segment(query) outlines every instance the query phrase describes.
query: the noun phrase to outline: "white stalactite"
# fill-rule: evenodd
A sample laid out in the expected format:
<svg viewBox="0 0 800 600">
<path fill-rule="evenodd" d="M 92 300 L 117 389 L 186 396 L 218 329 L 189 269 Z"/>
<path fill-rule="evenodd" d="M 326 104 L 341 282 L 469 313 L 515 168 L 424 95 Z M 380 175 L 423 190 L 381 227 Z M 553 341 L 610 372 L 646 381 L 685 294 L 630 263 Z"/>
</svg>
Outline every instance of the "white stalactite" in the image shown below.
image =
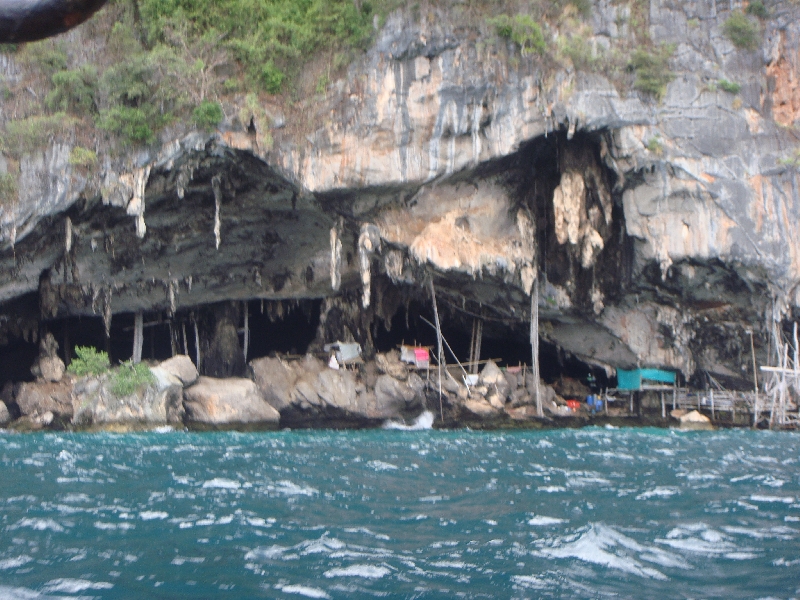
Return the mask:
<svg viewBox="0 0 800 600">
<path fill-rule="evenodd" d="M 217 250 L 221 242 L 221 221 L 220 212 L 222 196 L 221 185 L 221 178 L 216 174 L 212 179 L 212 185 L 215 201 L 215 211 L 214 226 L 215 246 Z"/>
<path fill-rule="evenodd" d="M 136 218 L 136 233 L 138 238 L 143 238 L 146 232 L 146 224 L 144 219 L 145 207 L 145 191 L 146 185 L 149 179 L 150 170 L 150 166 L 134 170 L 133 179 L 133 194 L 127 206 L 126 213 Z"/>
<path fill-rule="evenodd" d="M 339 232 L 339 227 L 337 223 L 337 226 L 331 228 L 330 233 L 331 260 L 330 269 L 331 288 L 335 291 L 339 290 L 341 283 L 341 267 L 342 245 Z"/>
<path fill-rule="evenodd" d="M 111 298 L 112 300 L 112 289 L 110 285 L 105 287 L 104 300 L 104 307 L 103 318 L 105 330 L 106 338 L 110 338 L 110 332 L 112 317 Z"/>
<path fill-rule="evenodd" d="M 70 217 L 66 217 L 65 222 L 65 254 L 69 254 L 72 248 L 73 235 L 73 231 L 72 222 Z"/>
<path fill-rule="evenodd" d="M 362 284 L 362 304 L 363 308 L 369 308 L 371 300 L 371 259 L 373 254 L 379 251 L 381 242 L 380 233 L 377 227 L 372 224 L 366 223 L 362 225 L 358 243 L 359 268 Z"/>
<path fill-rule="evenodd" d="M 134 330 L 132 361 L 135 364 L 141 362 L 143 343 L 143 313 L 140 311 L 135 313 Z"/>
</svg>

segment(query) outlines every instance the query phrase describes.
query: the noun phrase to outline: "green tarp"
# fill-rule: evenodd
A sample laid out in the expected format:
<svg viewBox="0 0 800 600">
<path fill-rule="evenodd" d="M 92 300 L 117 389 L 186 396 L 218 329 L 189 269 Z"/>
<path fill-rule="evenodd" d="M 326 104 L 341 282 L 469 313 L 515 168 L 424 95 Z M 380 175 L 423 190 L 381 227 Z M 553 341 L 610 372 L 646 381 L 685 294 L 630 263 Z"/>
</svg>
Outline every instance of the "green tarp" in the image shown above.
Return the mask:
<svg viewBox="0 0 800 600">
<path fill-rule="evenodd" d="M 643 381 L 655 382 L 671 384 L 675 384 L 675 373 L 658 369 L 647 368 L 643 369 L 627 370 L 617 369 L 617 376 L 618 382 L 617 389 L 627 391 L 633 391 L 641 389 Z"/>
</svg>

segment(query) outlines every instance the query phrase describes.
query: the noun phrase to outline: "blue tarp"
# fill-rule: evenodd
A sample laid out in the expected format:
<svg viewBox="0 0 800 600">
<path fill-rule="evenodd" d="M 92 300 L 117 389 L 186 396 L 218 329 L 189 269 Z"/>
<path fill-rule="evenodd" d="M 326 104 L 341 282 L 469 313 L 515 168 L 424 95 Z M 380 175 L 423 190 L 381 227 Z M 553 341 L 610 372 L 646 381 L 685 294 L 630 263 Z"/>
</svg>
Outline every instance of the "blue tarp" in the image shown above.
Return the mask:
<svg viewBox="0 0 800 600">
<path fill-rule="evenodd" d="M 641 389 L 643 381 L 657 382 L 661 383 L 674 384 L 676 379 L 674 372 L 657 369 L 648 368 L 644 369 L 626 370 L 617 369 L 617 376 L 618 382 L 617 389 L 627 391 L 635 391 Z"/>
</svg>

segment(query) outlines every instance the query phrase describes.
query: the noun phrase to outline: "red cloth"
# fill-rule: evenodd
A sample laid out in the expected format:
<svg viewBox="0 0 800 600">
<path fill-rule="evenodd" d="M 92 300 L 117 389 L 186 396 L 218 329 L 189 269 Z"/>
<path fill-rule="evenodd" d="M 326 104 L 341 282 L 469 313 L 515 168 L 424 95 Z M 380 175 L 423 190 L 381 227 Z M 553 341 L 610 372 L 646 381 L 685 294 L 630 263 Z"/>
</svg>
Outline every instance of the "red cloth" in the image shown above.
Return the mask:
<svg viewBox="0 0 800 600">
<path fill-rule="evenodd" d="M 415 355 L 415 359 L 417 363 L 431 360 L 430 359 L 429 352 L 427 348 L 415 348 L 414 351 Z"/>
</svg>

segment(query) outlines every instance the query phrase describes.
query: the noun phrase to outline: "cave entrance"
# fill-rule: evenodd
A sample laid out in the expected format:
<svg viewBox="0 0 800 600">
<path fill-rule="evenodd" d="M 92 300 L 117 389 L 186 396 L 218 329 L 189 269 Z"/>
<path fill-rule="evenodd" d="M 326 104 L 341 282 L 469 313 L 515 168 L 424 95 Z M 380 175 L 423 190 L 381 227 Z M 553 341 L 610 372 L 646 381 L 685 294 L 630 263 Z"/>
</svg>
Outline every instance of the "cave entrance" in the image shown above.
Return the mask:
<svg viewBox="0 0 800 600">
<path fill-rule="evenodd" d="M 264 301 L 256 300 L 247 302 L 249 335 L 249 343 L 247 357 L 247 361 L 274 354 L 304 355 L 316 337 L 320 321 L 321 299 L 295 301 Z M 243 343 L 243 316 L 240 334 Z"/>
</svg>

